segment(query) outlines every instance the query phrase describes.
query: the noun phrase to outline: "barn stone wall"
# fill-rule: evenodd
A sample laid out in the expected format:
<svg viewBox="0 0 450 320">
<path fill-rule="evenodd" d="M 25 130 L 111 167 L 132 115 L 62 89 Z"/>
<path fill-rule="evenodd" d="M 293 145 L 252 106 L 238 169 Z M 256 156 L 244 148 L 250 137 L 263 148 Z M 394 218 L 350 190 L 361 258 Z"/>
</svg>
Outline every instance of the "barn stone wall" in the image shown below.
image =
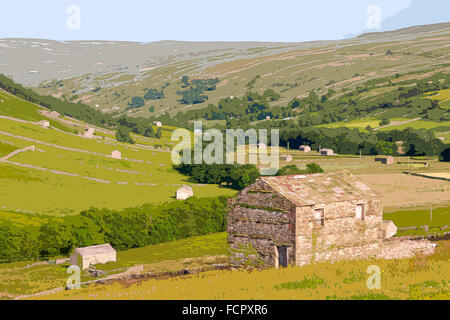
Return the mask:
<svg viewBox="0 0 450 320">
<path fill-rule="evenodd" d="M 380 201 L 376 199 L 362 199 L 358 201 L 346 201 L 322 204 L 306 207 L 298 207 L 296 211 L 296 265 L 302 265 L 309 264 L 313 262 L 328 260 L 338 260 L 343 255 L 349 256 L 356 255 L 364 256 L 371 253 L 364 248 L 370 248 L 375 247 L 383 240 L 382 215 L 382 209 Z M 324 209 L 324 226 L 317 226 L 314 217 L 314 213 L 316 209 Z M 356 206 L 363 203 L 365 216 L 363 220 L 356 218 Z"/>
<path fill-rule="evenodd" d="M 115 262 L 116 260 L 116 252 L 107 252 L 109 253 L 105 253 L 85 256 L 81 256 L 80 254 L 76 253 L 71 256 L 71 265 L 82 265 L 80 266 L 82 270 L 88 269 L 91 265 L 104 264 L 108 263 L 109 262 Z"/>
<path fill-rule="evenodd" d="M 288 246 L 292 249 L 287 251 L 290 256 L 289 260 L 294 261 L 295 257 L 293 248 L 295 244 L 295 206 L 262 183 L 256 183 L 239 194 L 237 198 L 230 199 L 228 203 L 230 207 L 228 217 L 228 239 L 231 249 L 231 264 L 236 267 L 245 266 L 269 266 L 276 267 L 277 253 L 276 246 Z"/>
<path fill-rule="evenodd" d="M 383 221 L 381 200 L 377 198 L 341 201 L 297 207 L 270 187 L 270 186 L 259 179 L 257 182 L 239 193 L 237 197 L 229 200 L 228 229 L 228 239 L 231 249 L 231 265 L 237 267 L 247 266 L 270 267 L 278 267 L 278 253 L 277 246 L 287 246 L 288 263 L 300 266 L 317 262 L 375 258 L 387 259 L 412 257 L 417 254 L 429 254 L 434 252 L 434 246 L 428 241 L 412 241 L 397 239 L 387 239 Z M 317 224 L 314 215 L 316 209 L 323 209 L 324 215 L 324 226 Z M 356 211 L 357 205 L 364 205 L 364 219 L 357 218 Z"/>
</svg>

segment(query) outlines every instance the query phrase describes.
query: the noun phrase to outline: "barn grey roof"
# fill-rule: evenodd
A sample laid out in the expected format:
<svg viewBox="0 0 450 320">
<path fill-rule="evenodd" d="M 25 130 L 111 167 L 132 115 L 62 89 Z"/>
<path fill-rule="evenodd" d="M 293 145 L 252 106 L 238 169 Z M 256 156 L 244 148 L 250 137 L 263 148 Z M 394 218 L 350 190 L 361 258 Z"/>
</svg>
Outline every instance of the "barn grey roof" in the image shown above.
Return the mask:
<svg viewBox="0 0 450 320">
<path fill-rule="evenodd" d="M 307 206 L 317 204 L 323 204 L 341 201 L 352 200 L 360 200 L 370 198 L 379 198 L 378 194 L 348 171 L 344 171 L 324 174 L 316 174 L 272 177 L 261 177 L 262 180 L 278 193 L 297 206 Z"/>
<path fill-rule="evenodd" d="M 105 245 L 100 245 L 88 247 L 79 248 L 75 249 L 75 253 L 77 253 L 81 255 L 82 256 L 88 256 L 100 254 L 105 254 L 117 251 L 109 244 L 103 244 Z"/>
</svg>

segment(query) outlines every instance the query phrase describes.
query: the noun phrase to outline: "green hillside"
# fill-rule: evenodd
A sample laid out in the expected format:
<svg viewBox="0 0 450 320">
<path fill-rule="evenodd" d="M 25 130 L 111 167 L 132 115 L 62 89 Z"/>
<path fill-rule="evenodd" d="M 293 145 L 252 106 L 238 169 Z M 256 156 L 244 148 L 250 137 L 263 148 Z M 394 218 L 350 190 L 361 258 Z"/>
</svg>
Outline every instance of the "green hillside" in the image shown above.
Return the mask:
<svg viewBox="0 0 450 320">
<path fill-rule="evenodd" d="M 0 111 L 11 118 L 0 118 L 0 154 L 6 154 L 14 150 L 34 146 L 37 150 L 21 153 L 0 164 L 0 210 L 11 211 L 32 212 L 56 216 L 75 214 L 92 206 L 119 209 L 149 203 L 159 203 L 174 200 L 175 191 L 183 184 L 191 185 L 184 176 L 172 169 L 170 152 L 168 148 L 172 145 L 170 137 L 171 128 L 164 128 L 162 139 L 153 139 L 132 135 L 138 144 L 128 145 L 115 141 L 114 133 L 97 128 L 97 139 L 86 139 L 74 133 L 84 131 L 88 124 L 80 122 L 80 126 L 67 126 L 60 120 L 68 120 L 62 116 L 59 121 L 50 119 L 50 128 L 43 128 L 35 122 L 46 118 L 37 112 L 42 108 L 5 93 L 1 93 L 4 102 L 0 103 Z M 212 185 L 205 186 L 193 186 L 194 194 L 199 197 L 234 194 L 232 190 Z M 114 149 L 122 152 L 122 160 L 115 160 L 108 157 Z"/>
<path fill-rule="evenodd" d="M 449 68 L 448 46 L 450 30 L 447 24 L 442 24 L 430 29 L 429 26 L 420 26 L 401 33 L 375 33 L 370 35 L 330 43 L 318 42 L 302 49 L 293 45 L 287 45 L 283 52 L 274 53 L 271 49 L 262 47 L 250 49 L 239 54 L 231 54 L 218 50 L 217 56 L 204 59 L 193 57 L 184 61 L 179 61 L 156 67 L 142 69 L 141 74 L 129 74 L 125 71 L 99 74 L 88 74 L 74 78 L 43 82 L 37 89 L 39 93 L 51 94 L 58 98 L 85 103 L 96 109 L 112 114 L 125 114 L 142 117 L 158 116 L 167 112 L 173 115 L 181 111 L 206 108 L 209 104 L 217 105 L 221 99 L 228 97 L 242 97 L 248 90 L 261 94 L 270 88 L 281 96 L 277 101 L 270 102 L 270 106 L 286 106 L 292 99 L 306 97 L 312 89 L 319 97 L 334 91 L 332 98 L 336 98 L 348 92 L 356 91 L 361 98 L 380 96 L 398 88 L 398 83 L 411 79 L 420 79 L 441 72 L 448 72 Z M 373 89 L 363 92 L 358 92 L 359 87 L 369 81 L 380 81 Z M 409 112 L 405 111 L 396 116 L 407 116 Z"/>
</svg>

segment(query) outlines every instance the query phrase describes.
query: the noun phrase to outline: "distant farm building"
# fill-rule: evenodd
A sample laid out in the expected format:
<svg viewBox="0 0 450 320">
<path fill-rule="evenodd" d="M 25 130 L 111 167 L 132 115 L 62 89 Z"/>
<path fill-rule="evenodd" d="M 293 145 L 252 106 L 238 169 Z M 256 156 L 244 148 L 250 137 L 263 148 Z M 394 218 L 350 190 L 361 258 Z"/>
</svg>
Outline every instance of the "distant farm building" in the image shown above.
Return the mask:
<svg viewBox="0 0 450 320">
<path fill-rule="evenodd" d="M 375 160 L 377 162 L 381 162 L 383 164 L 395 164 L 395 159 L 393 157 L 389 156 L 390 157 L 376 157 Z"/>
<path fill-rule="evenodd" d="M 179 188 L 176 192 L 176 199 L 179 200 L 185 200 L 193 196 L 194 195 L 193 190 L 191 187 L 184 185 L 183 187 Z"/>
<path fill-rule="evenodd" d="M 228 240 L 231 250 L 231 265 L 237 267 L 256 265 L 263 267 L 285 267 L 289 265 L 301 266 L 320 262 L 371 258 L 380 259 L 395 259 L 411 257 L 417 254 L 433 254 L 434 245 L 428 240 L 408 240 L 393 238 L 397 231 L 395 224 L 390 221 L 383 221 L 383 210 L 379 194 L 374 191 L 347 170 L 333 173 L 273 177 L 264 175 L 251 185 L 239 192 L 237 196 L 228 201 L 229 211 L 227 221 Z"/>
<path fill-rule="evenodd" d="M 162 127 L 163 126 L 161 122 L 157 121 L 153 122 L 153 125 L 157 127 Z"/>
<path fill-rule="evenodd" d="M 111 262 L 116 262 L 116 250 L 109 244 L 80 248 L 77 248 L 71 256 L 70 261 L 70 265 L 79 265 L 82 270 L 88 269 L 92 265 L 101 264 L 105 264 Z"/>
<path fill-rule="evenodd" d="M 307 152 L 305 153 L 311 152 L 311 147 L 306 145 L 302 145 L 301 147 L 300 145 L 299 151 L 300 151 Z"/>
<path fill-rule="evenodd" d="M 46 120 L 41 120 L 43 121 L 39 121 L 38 124 L 44 128 L 49 128 L 50 124 L 50 122 Z"/>
<path fill-rule="evenodd" d="M 320 155 L 325 156 L 331 156 L 335 155 L 333 150 L 328 148 L 324 148 L 320 150 Z"/>
<path fill-rule="evenodd" d="M 111 156 L 112 159 L 120 159 L 118 160 L 122 159 L 122 155 L 120 151 L 116 150 L 114 151 L 112 151 Z"/>
<path fill-rule="evenodd" d="M 89 127 L 83 135 L 83 137 L 88 138 L 92 138 L 94 137 L 95 129 L 90 127 Z"/>
<path fill-rule="evenodd" d="M 264 149 L 268 147 L 267 146 L 265 143 L 258 143 L 258 148 Z"/>
<path fill-rule="evenodd" d="M 291 162 L 293 160 L 293 156 L 291 155 L 283 155 L 281 156 L 282 160 L 283 160 L 287 162 Z"/>
<path fill-rule="evenodd" d="M 271 117 L 270 116 L 266 116 L 266 120 L 271 120 Z"/>
</svg>

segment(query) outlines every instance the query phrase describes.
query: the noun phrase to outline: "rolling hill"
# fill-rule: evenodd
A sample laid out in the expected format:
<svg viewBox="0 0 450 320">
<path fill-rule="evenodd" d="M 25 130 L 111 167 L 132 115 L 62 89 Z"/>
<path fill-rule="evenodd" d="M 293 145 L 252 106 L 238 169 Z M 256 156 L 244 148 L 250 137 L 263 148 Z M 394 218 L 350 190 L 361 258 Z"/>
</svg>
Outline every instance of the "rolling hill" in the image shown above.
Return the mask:
<svg viewBox="0 0 450 320">
<path fill-rule="evenodd" d="M 9 159 L 0 162 L 0 210 L 4 211 L 23 212 L 58 216 L 75 214 L 92 206 L 117 209 L 149 203 L 172 201 L 176 190 L 183 184 L 193 185 L 195 195 L 201 197 L 222 194 L 233 194 L 232 190 L 221 188 L 211 185 L 206 186 L 194 185 L 186 181 L 186 177 L 172 169 L 171 155 L 169 151 L 173 144 L 170 140 L 171 128 L 164 128 L 162 139 L 152 139 L 131 134 L 136 142 L 133 146 L 115 141 L 114 132 L 96 127 L 95 139 L 87 139 L 81 136 L 87 128 L 93 126 L 68 117 L 48 118 L 42 112 L 43 108 L 20 99 L 4 91 L 0 91 L 0 157 L 15 150 L 35 146 L 35 151 L 22 152 Z M 110 153 L 118 149 L 123 155 L 121 160 L 112 159 Z M 45 128 L 38 123 L 43 120 L 48 120 L 51 127 Z"/>
<path fill-rule="evenodd" d="M 167 112 L 173 115 L 180 111 L 205 108 L 210 104 L 217 104 L 223 97 L 241 97 L 248 91 L 262 93 L 269 88 L 282 96 L 271 106 L 286 105 L 294 98 L 304 97 L 313 89 L 319 96 L 326 94 L 330 89 L 335 91 L 337 96 L 353 90 L 367 82 L 391 77 L 398 74 L 400 79 L 425 77 L 438 72 L 448 72 L 449 65 L 448 46 L 450 42 L 450 23 L 437 24 L 407 28 L 395 31 L 363 34 L 355 38 L 337 41 L 290 44 L 234 44 L 212 43 L 208 45 L 219 49 L 208 51 L 212 56 L 198 56 L 190 53 L 189 48 L 202 48 L 203 44 L 190 43 L 184 44 L 170 43 L 174 46 L 183 45 L 189 47 L 173 49 L 180 54 L 184 53 L 183 59 L 142 67 L 138 70 L 109 70 L 104 62 L 101 71 L 92 66 L 77 76 L 58 76 L 56 80 L 46 79 L 36 88 L 38 92 L 77 102 L 80 101 L 107 113 L 147 117 L 160 115 Z M 199 101 L 183 101 L 182 91 L 198 90 L 199 86 L 188 86 L 182 81 L 184 76 L 189 77 L 189 81 L 196 80 L 218 79 L 219 82 L 201 92 L 208 97 Z M 384 94 L 381 90 L 369 92 L 374 96 Z M 18 73 L 14 78 L 23 79 Z M 227 48 L 236 48 L 232 53 Z"/>
</svg>

